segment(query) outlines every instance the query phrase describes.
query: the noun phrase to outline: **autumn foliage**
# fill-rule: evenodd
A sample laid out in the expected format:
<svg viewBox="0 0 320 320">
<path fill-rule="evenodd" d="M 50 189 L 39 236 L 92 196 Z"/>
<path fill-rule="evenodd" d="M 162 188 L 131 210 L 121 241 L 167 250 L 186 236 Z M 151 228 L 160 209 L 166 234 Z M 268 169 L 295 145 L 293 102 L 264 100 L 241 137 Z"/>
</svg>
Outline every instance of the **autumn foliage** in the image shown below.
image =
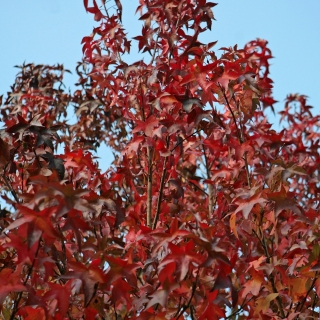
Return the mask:
<svg viewBox="0 0 320 320">
<path fill-rule="evenodd" d="M 249 42 L 246 46 L 215 49 L 215 42 L 204 44 L 198 40 L 200 34 L 211 29 L 215 3 L 204 0 L 140 0 L 136 15 L 143 23 L 141 34 L 128 41 L 121 19 L 122 7 L 120 0 L 91 4 L 84 0 L 85 8 L 99 24 L 90 35 L 82 38 L 84 60 L 77 65 L 78 89 L 71 94 L 63 90 L 64 67 L 27 64 L 20 66 L 16 79 L 1 105 L 1 121 L 0 158 L 2 201 L 0 224 L 0 305 L 2 319 L 133 319 L 141 320 L 164 319 L 318 319 L 320 302 L 320 271 L 319 154 L 319 115 L 314 115 L 304 95 L 288 95 L 280 118 L 286 129 L 277 132 L 268 121 L 264 110 L 275 108 L 269 67 L 272 54 L 266 41 L 259 39 Z M 96 156 L 104 142 L 114 151 L 114 162 L 106 172 L 100 171 Z M 125 63 L 132 45 L 138 45 L 145 58 L 132 64 Z M 71 126 L 66 119 L 71 112 L 78 120 Z"/>
</svg>

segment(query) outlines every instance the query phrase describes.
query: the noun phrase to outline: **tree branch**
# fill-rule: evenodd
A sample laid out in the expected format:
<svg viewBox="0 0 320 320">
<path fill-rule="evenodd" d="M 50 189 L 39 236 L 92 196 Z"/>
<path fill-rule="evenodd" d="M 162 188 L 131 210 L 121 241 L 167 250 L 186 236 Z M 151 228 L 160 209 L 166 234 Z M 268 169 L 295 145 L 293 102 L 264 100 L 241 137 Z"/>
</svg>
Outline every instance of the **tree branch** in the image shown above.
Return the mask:
<svg viewBox="0 0 320 320">
<path fill-rule="evenodd" d="M 262 233 L 262 238 L 261 242 L 267 258 L 267 263 L 270 263 L 271 261 L 266 242 L 264 235 Z M 278 307 L 279 313 L 280 311 L 281 318 L 285 318 L 285 315 L 280 296 L 278 295 L 276 298 L 276 303 Z M 272 272 L 271 272 L 269 276 L 269 279 L 272 287 L 273 293 L 279 293 L 276 287 L 275 282 L 274 276 Z"/>
<path fill-rule="evenodd" d="M 213 207 L 213 189 L 211 184 L 208 184 L 208 210 L 209 216 L 211 215 Z M 205 147 L 202 143 L 202 147 L 204 156 L 205 164 L 207 179 L 210 180 L 211 178 L 210 172 L 210 168 L 207 157 Z M 199 139 L 201 139 L 200 134 L 199 135 Z"/>
<path fill-rule="evenodd" d="M 317 273 L 316 271 L 315 276 L 310 287 L 307 292 L 300 305 L 299 311 L 301 312 L 304 305 L 307 299 L 307 298 L 309 295 L 314 286 L 316 281 L 318 278 L 318 271 Z M 298 306 L 299 306 L 298 303 L 295 309 L 295 312 L 297 312 Z"/>
<path fill-rule="evenodd" d="M 235 112 L 233 112 L 227 97 L 225 93 L 225 91 L 222 87 L 220 83 L 219 82 L 219 86 L 224 97 L 228 108 L 232 116 L 236 129 L 239 142 L 241 145 L 244 141 L 243 134 L 243 132 L 239 130 L 234 113 Z M 251 189 L 251 184 L 249 172 L 249 168 L 247 158 L 246 152 L 243 158 L 245 162 L 245 167 L 247 176 L 247 180 L 249 188 Z"/>
<path fill-rule="evenodd" d="M 148 158 L 148 167 L 147 186 L 147 226 L 151 228 L 152 228 L 152 173 L 153 175 L 152 169 L 153 155 L 153 151 L 149 146 L 147 150 Z"/>
<path fill-rule="evenodd" d="M 38 242 L 38 246 L 36 252 L 31 266 L 30 267 L 26 277 L 23 283 L 24 287 L 26 285 L 31 275 L 34 268 L 35 262 L 39 252 L 40 247 L 41 237 L 40 237 Z M 19 308 L 19 304 L 22 297 L 22 293 L 23 293 L 22 291 L 18 293 L 18 295 L 17 300 L 15 300 L 13 309 L 12 313 L 10 317 L 10 320 L 14 320 L 16 314 Z"/>
<path fill-rule="evenodd" d="M 10 191 L 15 200 L 19 205 L 21 202 L 16 192 L 12 187 L 10 182 L 7 177 L 6 178 L 5 171 L 2 175 L 2 177 L 6 185 Z"/>
<path fill-rule="evenodd" d="M 161 178 L 160 183 L 159 195 L 158 197 L 156 211 L 152 227 L 152 229 L 155 229 L 157 224 L 160 213 L 161 204 L 162 200 L 164 184 L 165 180 L 166 172 L 167 172 L 166 168 L 167 162 L 168 157 L 165 157 L 163 165 L 163 169 Z"/>
<path fill-rule="evenodd" d="M 181 317 L 186 310 L 190 307 L 191 303 L 192 300 L 195 293 L 195 289 L 196 291 L 199 275 L 199 268 L 197 274 L 197 275 L 192 287 L 192 290 L 191 295 L 187 304 L 182 307 L 177 316 L 176 319 L 177 320 Z"/>
</svg>

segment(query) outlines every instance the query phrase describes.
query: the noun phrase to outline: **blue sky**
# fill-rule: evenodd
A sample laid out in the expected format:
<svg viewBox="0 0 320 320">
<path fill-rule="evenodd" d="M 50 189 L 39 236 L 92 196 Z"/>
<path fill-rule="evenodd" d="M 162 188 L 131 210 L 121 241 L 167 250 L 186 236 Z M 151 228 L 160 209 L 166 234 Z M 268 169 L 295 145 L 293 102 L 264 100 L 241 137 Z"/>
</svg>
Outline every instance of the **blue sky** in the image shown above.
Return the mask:
<svg viewBox="0 0 320 320">
<path fill-rule="evenodd" d="M 309 103 L 314 106 L 314 113 L 320 113 L 319 85 L 320 65 L 319 59 L 320 49 L 320 1 L 312 0 L 303 2 L 299 0 L 282 1 L 238 0 L 221 0 L 217 6 L 213 8 L 216 20 L 213 24 L 212 31 L 200 40 L 209 42 L 219 40 L 216 49 L 237 44 L 241 47 L 247 42 L 258 37 L 268 40 L 275 59 L 272 59 L 271 76 L 274 81 L 274 96 L 279 102 L 276 106 L 276 110 L 280 110 L 284 99 L 288 93 L 302 93 L 309 96 Z M 0 2 L 1 21 L 0 35 L 1 47 L 0 72 L 0 94 L 5 94 L 13 82 L 17 70 L 13 66 L 25 62 L 30 62 L 46 64 L 62 63 L 73 72 L 82 55 L 81 46 L 82 37 L 89 35 L 96 24 L 92 15 L 86 13 L 81 0 L 14 0 Z M 124 10 L 123 21 L 124 26 L 129 32 L 129 38 L 138 35 L 141 24 L 134 15 L 138 0 L 122 0 Z M 73 84 L 78 80 L 74 71 L 73 75 L 66 74 L 65 82 L 67 87 L 74 88 Z M 133 39 L 131 62 L 141 59 L 141 55 L 137 53 L 135 41 Z M 104 147 L 100 156 L 107 159 L 103 166 L 104 170 L 111 157 Z M 270 116 L 270 122 L 278 122 L 278 120 Z"/>
</svg>

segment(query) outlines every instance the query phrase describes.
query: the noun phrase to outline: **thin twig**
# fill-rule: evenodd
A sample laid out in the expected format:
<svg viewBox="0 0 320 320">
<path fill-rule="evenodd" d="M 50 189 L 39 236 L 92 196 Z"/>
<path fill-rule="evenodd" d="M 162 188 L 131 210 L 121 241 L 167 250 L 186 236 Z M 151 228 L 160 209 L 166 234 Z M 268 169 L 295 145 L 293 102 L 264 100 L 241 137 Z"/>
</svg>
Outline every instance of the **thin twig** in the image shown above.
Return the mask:
<svg viewBox="0 0 320 320">
<path fill-rule="evenodd" d="M 36 153 L 35 149 L 33 149 L 34 154 L 40 168 L 42 168 L 42 166 L 39 159 L 37 154 Z"/>
<path fill-rule="evenodd" d="M 225 93 L 225 91 L 222 87 L 220 83 L 218 84 L 224 97 L 228 108 L 232 116 L 234 123 L 236 127 L 237 134 L 239 142 L 242 143 L 241 135 L 238 127 L 234 113 L 232 110 L 231 106 L 230 105 L 227 97 Z"/>
<path fill-rule="evenodd" d="M 252 187 L 250 178 L 249 169 L 247 158 L 247 153 L 245 152 L 243 157 L 245 164 L 246 171 L 247 175 L 247 182 L 250 189 L 252 188 L 250 187 Z"/>
<path fill-rule="evenodd" d="M 171 153 L 180 145 L 185 141 L 192 136 L 193 136 L 197 133 L 201 131 L 203 129 L 199 129 L 197 130 L 191 134 L 187 136 L 183 139 L 178 142 L 177 143 L 170 151 Z"/>
<path fill-rule="evenodd" d="M 228 108 L 232 116 L 236 129 L 239 142 L 241 144 L 244 142 L 243 133 L 238 127 L 234 113 L 235 112 L 233 112 L 227 97 L 225 93 L 225 91 L 222 87 L 220 83 L 219 86 L 224 97 Z M 245 162 L 245 166 L 247 177 L 248 185 L 251 190 L 251 183 L 250 179 L 249 168 L 247 158 L 247 154 L 245 153 L 243 158 Z M 241 124 L 240 122 L 240 126 L 242 130 Z"/>
<path fill-rule="evenodd" d="M 152 228 L 152 178 L 153 170 L 152 172 L 153 160 L 153 150 L 152 148 L 148 146 L 147 149 L 148 164 L 147 183 L 147 226 L 151 228 Z M 143 122 L 147 121 L 146 120 L 144 107 L 144 103 L 143 99 L 144 95 L 142 91 L 141 81 L 141 77 L 140 80 L 140 91 L 142 102 L 140 106 L 141 116 Z"/>
<path fill-rule="evenodd" d="M 191 302 L 195 293 L 196 288 L 197 288 L 199 273 L 199 268 L 197 274 L 195 281 L 193 283 L 191 295 L 187 304 L 182 307 L 176 318 L 176 320 L 178 320 L 189 307 L 191 307 Z"/>
<path fill-rule="evenodd" d="M 316 271 L 315 276 L 310 287 L 307 292 L 300 305 L 299 311 L 301 312 L 304 305 L 307 299 L 307 298 L 309 295 L 314 286 L 316 281 L 317 281 L 318 277 L 318 273 Z M 298 304 L 295 309 L 295 312 L 297 312 L 298 306 Z"/>
<path fill-rule="evenodd" d="M 244 301 L 246 300 L 246 296 L 243 302 L 239 308 L 239 309 L 233 312 L 233 313 L 226 317 L 226 319 L 230 319 L 231 318 L 243 310 L 245 306 L 246 305 L 255 297 L 250 297 L 252 298 L 248 299 L 248 301 Z"/>
<path fill-rule="evenodd" d="M 30 277 L 34 267 L 36 259 L 38 255 L 40 247 L 41 237 L 39 239 L 37 250 L 36 250 L 34 258 L 26 277 L 23 283 L 24 287 L 26 285 Z M 15 300 L 14 305 L 12 313 L 10 317 L 10 320 L 14 320 L 15 316 L 16 312 L 17 313 L 20 301 L 22 297 L 22 293 L 23 293 L 22 291 L 18 293 L 18 297 L 16 301 Z"/>
<path fill-rule="evenodd" d="M 245 166 L 247 174 L 247 180 L 249 188 L 251 189 L 251 182 L 249 173 L 249 169 L 247 157 L 247 153 L 245 151 L 243 158 L 245 162 Z M 241 138 L 240 143 L 242 144 L 244 141 L 243 129 L 243 125 L 241 119 L 241 117 L 239 117 L 240 131 Z M 234 94 L 232 97 L 234 101 L 237 106 L 238 110 L 239 113 L 240 111 L 240 109 L 238 104 L 234 96 Z"/>
<path fill-rule="evenodd" d="M 279 295 L 276 298 L 276 303 L 278 307 L 278 309 L 282 318 L 285 318 L 285 314 L 283 308 L 281 299 Z M 267 259 L 267 263 L 269 263 L 271 262 L 271 258 L 269 254 L 265 238 L 263 234 L 262 235 L 262 240 L 263 248 L 265 252 Z M 274 276 L 272 272 L 271 272 L 269 276 L 269 279 L 272 287 L 273 293 L 279 293 L 276 287 L 275 282 Z"/>
<path fill-rule="evenodd" d="M 314 316 L 314 312 L 318 297 L 316 293 L 314 296 L 314 300 L 312 306 L 312 316 Z"/>
<path fill-rule="evenodd" d="M 12 187 L 9 180 L 8 179 L 5 174 L 4 172 L 2 176 L 2 177 L 6 185 L 9 189 L 16 202 L 19 204 L 21 203 L 19 198 L 16 192 Z"/>
<path fill-rule="evenodd" d="M 253 232 L 256 236 L 260 242 L 267 258 L 266 260 L 268 264 L 269 263 L 271 262 L 271 258 L 269 253 L 264 235 L 262 232 L 261 239 L 258 235 L 254 229 L 252 229 Z M 278 309 L 282 318 L 285 318 L 285 314 L 283 308 L 281 299 L 278 294 L 278 296 L 276 298 L 276 303 L 278 307 Z M 271 273 L 269 276 L 269 279 L 272 287 L 273 293 L 279 293 L 276 287 L 275 282 L 274 276 L 272 272 Z"/>
<path fill-rule="evenodd" d="M 212 185 L 210 184 L 208 184 L 208 208 L 209 216 L 211 215 L 213 207 L 213 192 Z M 205 147 L 202 143 L 202 147 L 204 156 L 205 164 L 207 179 L 210 180 L 211 178 L 209 165 L 206 153 Z M 201 139 L 200 134 L 199 132 L 199 140 Z"/>
<path fill-rule="evenodd" d="M 160 26 L 159 29 L 157 33 L 157 36 L 155 42 L 153 54 L 151 60 L 150 65 L 152 65 L 154 61 L 157 49 L 157 47 L 156 49 L 158 41 L 160 30 Z"/>
<path fill-rule="evenodd" d="M 163 165 L 163 169 L 161 178 L 160 185 L 159 194 L 157 204 L 156 211 L 152 227 L 152 229 L 155 229 L 159 218 L 161 205 L 162 198 L 163 194 L 163 190 L 164 186 L 165 178 L 167 170 L 166 169 L 167 161 L 168 157 L 165 157 Z"/>
<path fill-rule="evenodd" d="M 152 169 L 153 155 L 153 151 L 149 146 L 147 150 L 148 156 L 148 164 L 147 189 L 147 226 L 151 228 L 152 226 L 152 176 L 153 172 Z"/>
</svg>

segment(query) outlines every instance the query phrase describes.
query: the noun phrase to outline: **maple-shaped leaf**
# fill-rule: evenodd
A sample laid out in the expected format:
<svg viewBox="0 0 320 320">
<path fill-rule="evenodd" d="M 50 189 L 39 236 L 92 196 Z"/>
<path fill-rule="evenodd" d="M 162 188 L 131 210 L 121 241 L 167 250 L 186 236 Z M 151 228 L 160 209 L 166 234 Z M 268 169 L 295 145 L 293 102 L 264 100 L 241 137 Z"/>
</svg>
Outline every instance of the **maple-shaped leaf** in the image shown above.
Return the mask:
<svg viewBox="0 0 320 320">
<path fill-rule="evenodd" d="M 260 289 L 263 282 L 265 281 L 262 273 L 254 271 L 251 271 L 251 280 L 249 280 L 244 284 L 244 288 L 242 292 L 242 297 L 246 297 L 248 293 L 252 293 L 252 295 L 257 296 L 259 295 Z"/>
<path fill-rule="evenodd" d="M 232 306 L 233 307 L 235 307 L 237 305 L 238 297 L 238 293 L 232 283 L 231 278 L 228 274 L 227 276 L 224 271 L 221 271 L 218 275 L 215 282 L 213 287 L 211 291 L 215 291 L 216 290 L 229 288 L 231 290 Z"/>
<path fill-rule="evenodd" d="M 6 132 L 11 133 L 19 133 L 19 140 L 21 140 L 24 132 L 30 126 L 28 122 L 24 118 L 19 115 L 17 117 L 18 121 L 19 122 L 11 126 L 6 129 Z"/>
<path fill-rule="evenodd" d="M 56 299 L 58 303 L 59 314 L 63 317 L 65 316 L 68 310 L 69 306 L 69 302 L 71 294 L 72 287 L 73 285 L 73 281 L 67 281 L 65 285 L 49 282 L 48 285 L 50 289 L 43 295 L 43 299 L 47 301 L 50 300 Z"/>
<path fill-rule="evenodd" d="M 213 303 L 218 295 L 218 290 L 213 291 L 206 295 L 207 300 L 206 298 L 207 305 L 204 311 L 198 319 L 201 320 L 216 320 L 220 319 L 225 318 L 225 311 L 219 307 L 219 306 Z"/>
<path fill-rule="evenodd" d="M 17 313 L 17 316 L 22 317 L 26 320 L 45 320 L 46 318 L 46 314 L 44 309 L 39 307 L 35 308 L 30 306 L 23 306 L 22 309 L 21 307 Z"/>
<path fill-rule="evenodd" d="M 43 158 L 46 159 L 49 163 L 48 168 L 56 170 L 58 174 L 60 180 L 63 180 L 65 172 L 64 161 L 60 158 L 54 157 L 54 155 L 52 153 L 46 152 L 46 154 L 39 155 Z"/>
<path fill-rule="evenodd" d="M 82 214 L 81 212 L 75 209 L 71 209 L 68 213 L 65 223 L 61 229 L 63 231 L 69 230 L 73 230 L 74 234 L 75 234 L 80 253 L 82 249 L 82 234 L 79 232 L 84 232 L 89 230 L 91 229 L 87 222 L 83 219 Z"/>
<path fill-rule="evenodd" d="M 94 211 L 95 209 L 89 205 L 87 201 L 80 197 L 87 194 L 91 191 L 84 189 L 75 189 L 70 185 L 63 185 L 59 183 L 53 182 L 49 186 L 51 192 L 55 195 L 61 195 L 64 199 L 67 209 L 71 209 L 74 208 L 80 211 L 86 211 L 90 210 Z M 34 183 L 48 187 L 46 180 L 43 180 L 41 176 L 37 176 L 28 178 Z M 48 190 L 44 190 L 44 194 L 47 194 Z"/>
<path fill-rule="evenodd" d="M 254 311 L 255 316 L 256 315 L 260 313 L 261 310 L 264 314 L 267 311 L 270 305 L 270 302 L 275 299 L 280 294 L 278 293 L 272 293 L 264 297 L 260 297 L 262 298 L 257 299 L 256 304 Z"/>
<path fill-rule="evenodd" d="M 250 213 L 252 209 L 256 204 L 260 204 L 262 205 L 268 201 L 262 197 L 262 193 L 258 192 L 250 198 L 248 199 L 242 199 L 238 198 L 233 202 L 238 205 L 237 210 L 236 208 L 235 213 L 242 211 L 245 219 L 248 219 Z"/>
<path fill-rule="evenodd" d="M 282 184 L 280 192 L 268 193 L 267 194 L 268 198 L 273 201 L 275 202 L 275 215 L 278 216 L 281 211 L 284 210 L 291 210 L 295 213 L 299 215 L 301 212 L 297 205 L 297 203 L 294 199 L 290 198 L 290 197 L 289 193 L 285 190 L 284 186 Z"/>
<path fill-rule="evenodd" d="M 179 281 L 183 280 L 189 270 L 190 264 L 195 265 L 201 265 L 203 262 L 203 256 L 195 252 L 194 247 L 194 242 L 191 240 L 184 245 L 178 246 L 172 243 L 168 243 L 168 248 L 171 252 L 171 254 L 168 254 L 159 265 L 159 269 L 168 263 L 172 262 L 176 262 L 176 272 L 179 276 Z"/>
<path fill-rule="evenodd" d="M 93 6 L 91 7 L 89 7 L 88 0 L 84 0 L 84 6 L 87 12 L 94 14 L 94 20 L 96 21 L 100 21 L 103 17 L 103 16 L 95 0 L 93 0 Z"/>
<path fill-rule="evenodd" d="M 10 292 L 15 292 L 28 291 L 27 288 L 20 282 L 18 283 L 14 282 L 18 279 L 15 279 L 13 271 L 11 268 L 3 268 L 0 272 L 0 311 L 6 298 Z"/>
<path fill-rule="evenodd" d="M 141 131 L 147 136 L 152 138 L 153 134 L 153 129 L 157 126 L 159 125 L 159 119 L 155 118 L 152 114 L 149 118 L 147 118 L 145 122 L 136 120 L 138 125 L 132 130 L 132 133 L 141 132 Z"/>
<path fill-rule="evenodd" d="M 175 283 L 173 284 L 171 283 L 166 279 L 162 286 L 159 288 L 158 288 L 156 292 L 150 295 L 152 298 L 148 303 L 146 307 L 146 309 L 148 309 L 154 305 L 156 304 L 160 304 L 162 307 L 166 307 L 168 297 L 170 292 L 171 292 L 177 288 L 179 284 Z"/>
<path fill-rule="evenodd" d="M 119 206 L 116 203 L 116 202 L 109 198 L 110 199 L 103 199 L 103 201 L 105 205 L 109 211 L 116 215 L 115 227 L 118 227 L 125 219 L 125 213 L 123 209 Z"/>
<path fill-rule="evenodd" d="M 131 305 L 130 293 L 135 290 L 129 285 L 130 284 L 121 278 L 120 278 L 113 282 L 113 286 L 111 291 L 110 300 L 113 304 L 119 303 L 121 301 L 125 301 L 127 304 L 127 308 L 130 309 Z"/>
<path fill-rule="evenodd" d="M 140 145 L 145 139 L 145 137 L 141 136 L 135 136 L 132 140 L 132 141 L 128 143 L 126 147 L 122 152 L 122 154 L 126 154 L 130 157 L 132 152 L 137 153 L 138 149 Z"/>
<path fill-rule="evenodd" d="M 156 251 L 162 246 L 163 246 L 167 247 L 168 243 L 172 241 L 176 238 L 180 236 L 181 237 L 186 237 L 191 235 L 192 234 L 188 231 L 179 229 L 179 223 L 177 218 L 173 218 L 170 225 L 170 229 L 166 232 L 159 232 L 159 230 L 155 230 L 152 234 L 152 238 L 153 237 L 158 240 L 159 239 L 160 241 L 154 246 L 153 250 Z"/>
<path fill-rule="evenodd" d="M 68 263 L 68 267 L 69 271 L 65 274 L 60 276 L 61 279 L 79 279 L 82 281 L 83 289 L 85 297 L 85 306 L 89 306 L 88 305 L 96 293 L 97 289 L 98 289 L 99 283 L 105 283 L 105 275 L 99 266 L 100 260 L 99 258 L 98 260 L 94 261 L 87 267 L 79 262 L 71 261 Z"/>
<path fill-rule="evenodd" d="M 36 243 L 28 249 L 25 239 L 11 232 L 7 235 L 9 241 L 2 246 L 5 248 L 13 248 L 16 250 L 17 258 L 17 264 L 19 265 L 23 263 L 29 263 L 31 264 L 34 258 L 38 245 Z M 26 228 L 27 230 L 27 226 L 26 224 Z"/>
<path fill-rule="evenodd" d="M 192 99 L 187 99 L 183 101 L 183 108 L 188 114 L 191 111 L 194 104 L 201 108 L 203 108 L 203 106 L 200 100 L 196 98 L 190 98 Z"/>
<path fill-rule="evenodd" d="M 142 267 L 142 263 L 130 263 L 126 260 L 125 259 L 117 258 L 109 256 L 105 256 L 104 258 L 109 265 L 109 267 L 106 274 L 106 284 L 110 286 L 113 282 L 122 277 L 126 279 L 130 285 L 135 286 L 137 279 L 136 275 L 134 271 Z"/>
<path fill-rule="evenodd" d="M 44 234 L 54 239 L 60 238 L 60 234 L 55 230 L 50 219 L 51 215 L 54 213 L 55 209 L 54 207 L 45 208 L 45 209 L 39 212 L 33 210 L 21 205 L 17 205 L 17 209 L 24 216 L 18 219 L 17 219 L 8 226 L 6 230 L 11 230 L 16 228 L 22 225 L 28 224 L 28 248 L 31 248 L 35 242 L 39 240 L 41 235 Z"/>
</svg>

